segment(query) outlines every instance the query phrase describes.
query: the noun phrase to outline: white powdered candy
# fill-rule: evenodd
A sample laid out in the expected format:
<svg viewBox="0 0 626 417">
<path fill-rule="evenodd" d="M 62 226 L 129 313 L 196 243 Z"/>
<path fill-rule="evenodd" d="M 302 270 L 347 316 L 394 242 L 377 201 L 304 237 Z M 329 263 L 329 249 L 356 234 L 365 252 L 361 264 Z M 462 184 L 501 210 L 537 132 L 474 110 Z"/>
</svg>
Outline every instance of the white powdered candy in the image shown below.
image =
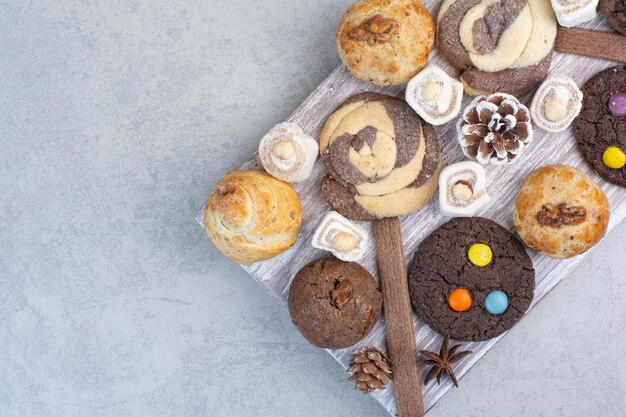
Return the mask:
<svg viewBox="0 0 626 417">
<path fill-rule="evenodd" d="M 462 83 L 448 76 L 443 70 L 436 66 L 431 64 L 426 67 L 409 81 L 406 89 L 405 96 L 406 101 L 420 117 L 430 124 L 435 125 L 441 125 L 451 120 L 459 113 L 463 94 L 463 87 Z"/>
<path fill-rule="evenodd" d="M 309 177 L 311 173 L 318 154 L 318 145 L 316 140 L 310 136 L 306 135 L 299 126 L 293 123 L 285 122 L 274 126 L 261 140 L 259 147 L 259 156 L 261 163 L 266 171 L 271 175 L 278 179 L 288 182 L 299 182 L 303 181 Z"/>
<path fill-rule="evenodd" d="M 466 217 L 473 216 L 476 212 L 491 200 L 486 190 L 486 181 L 484 167 L 480 164 L 473 161 L 463 161 L 445 167 L 441 172 L 439 179 L 439 197 L 440 209 L 443 215 L 454 217 Z"/>
<path fill-rule="evenodd" d="M 596 8 L 597 8 L 599 0 L 551 0 L 551 4 L 560 25 L 566 27 L 572 27 L 591 20 L 597 16 Z"/>
<path fill-rule="evenodd" d="M 368 232 L 360 225 L 346 218 L 337 212 L 331 210 L 323 219 L 313 236 L 312 242 L 312 246 L 316 248 L 332 252 L 338 258 L 344 261 L 350 262 L 354 262 L 360 259 L 364 256 L 369 238 Z"/>
<path fill-rule="evenodd" d="M 567 129 L 581 110 L 583 95 L 575 82 L 569 77 L 562 75 L 550 75 L 538 89 L 534 97 L 530 107 L 532 119 L 536 125 L 545 130 L 551 132 L 561 132 Z"/>
</svg>

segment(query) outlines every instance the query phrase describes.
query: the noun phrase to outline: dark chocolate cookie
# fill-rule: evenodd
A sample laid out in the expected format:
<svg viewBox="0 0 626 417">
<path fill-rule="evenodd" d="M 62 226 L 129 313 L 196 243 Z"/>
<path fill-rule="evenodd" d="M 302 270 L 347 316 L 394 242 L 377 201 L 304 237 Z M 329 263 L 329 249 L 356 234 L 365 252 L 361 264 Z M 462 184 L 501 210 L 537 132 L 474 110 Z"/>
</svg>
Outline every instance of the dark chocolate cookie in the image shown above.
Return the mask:
<svg viewBox="0 0 626 417">
<path fill-rule="evenodd" d="M 626 35 L 626 4 L 625 0 L 600 0 L 599 4 L 599 8 L 602 13 L 605 17 L 610 25 L 617 31 L 625 35 Z"/>
<path fill-rule="evenodd" d="M 573 132 L 581 152 L 585 159 L 597 173 L 607 180 L 626 188 L 626 167 L 616 168 L 611 168 L 603 162 L 603 153 L 610 147 L 616 147 L 626 153 L 626 115 L 619 115 L 610 111 L 609 104 L 611 97 L 618 93 L 626 94 L 626 67 L 621 65 L 601 71 L 586 82 L 582 89 L 583 95 L 582 110 L 573 123 Z"/>
<path fill-rule="evenodd" d="M 382 308 L 382 295 L 378 289 L 375 280 L 368 271 L 356 263 L 342 261 L 333 257 L 317 259 L 303 267 L 296 275 L 291 284 L 288 301 L 289 311 L 293 322 L 303 336 L 311 343 L 319 347 L 336 349 L 349 347 L 363 339 L 371 330 L 380 317 Z"/>
<path fill-rule="evenodd" d="M 416 314 L 435 331 L 458 340 L 480 341 L 495 337 L 510 329 L 523 315 L 528 308 L 533 298 L 535 283 L 535 275 L 532 262 L 519 240 L 505 228 L 490 220 L 478 217 L 452 219 L 438 228 L 419 245 L 410 266 L 408 275 L 411 300 Z M 478 266 L 470 262 L 468 254 L 471 247 L 479 243 L 489 246 L 493 256 L 487 266 Z M 502 299 L 508 300 L 508 304 L 503 304 Z M 465 302 L 465 306 L 458 307 Z"/>
</svg>

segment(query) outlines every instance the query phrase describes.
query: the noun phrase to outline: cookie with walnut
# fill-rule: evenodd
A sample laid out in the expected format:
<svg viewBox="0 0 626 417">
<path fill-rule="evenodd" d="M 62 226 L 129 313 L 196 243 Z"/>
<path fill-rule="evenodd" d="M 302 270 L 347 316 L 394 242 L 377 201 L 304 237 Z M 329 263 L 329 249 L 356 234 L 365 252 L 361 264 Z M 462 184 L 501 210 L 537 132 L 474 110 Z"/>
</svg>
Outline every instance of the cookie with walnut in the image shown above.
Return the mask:
<svg viewBox="0 0 626 417">
<path fill-rule="evenodd" d="M 293 322 L 305 339 L 316 346 L 329 349 L 337 349 L 346 348 L 355 344 L 367 336 L 381 316 L 383 298 L 372 275 L 363 267 L 353 262 L 345 262 L 333 257 L 328 257 L 315 260 L 303 267 L 296 275 L 290 286 L 288 301 L 289 311 Z"/>
<path fill-rule="evenodd" d="M 427 64 L 429 55 L 433 47 L 435 29 L 434 22 L 425 6 L 418 0 L 358 0 L 344 14 L 337 28 L 337 48 L 341 59 L 356 79 L 377 85 L 393 85 L 406 83 Z"/>
<path fill-rule="evenodd" d="M 554 258 L 569 258 L 585 252 L 600 241 L 606 232 L 610 215 L 609 201 L 603 191 L 587 175 L 573 167 L 561 165 L 552 165 L 537 169 L 528 176 L 521 187 L 515 203 L 514 216 L 515 227 L 519 235 L 528 246 L 538 252 Z"/>
</svg>

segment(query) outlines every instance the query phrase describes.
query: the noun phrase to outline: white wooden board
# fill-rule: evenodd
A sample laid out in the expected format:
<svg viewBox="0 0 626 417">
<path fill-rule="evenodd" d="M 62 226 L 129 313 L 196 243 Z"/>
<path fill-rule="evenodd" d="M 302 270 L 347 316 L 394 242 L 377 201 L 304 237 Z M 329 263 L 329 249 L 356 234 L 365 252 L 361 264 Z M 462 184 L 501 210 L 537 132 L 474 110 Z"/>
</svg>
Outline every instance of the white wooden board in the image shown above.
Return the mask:
<svg viewBox="0 0 626 417">
<path fill-rule="evenodd" d="M 555 163 L 568 164 L 579 168 L 596 180 L 607 195 L 611 204 L 611 219 L 609 231 L 626 217 L 626 189 L 608 183 L 593 172 L 583 161 L 570 129 L 560 134 L 550 134 L 536 127 L 534 140 L 516 163 L 506 166 L 487 166 L 487 187 L 493 201 L 476 215 L 489 218 L 513 231 L 512 213 L 515 196 L 525 176 L 538 167 Z M 320 183 L 325 171 L 318 158 L 313 174 L 307 181 L 294 186 L 301 198 L 303 209 L 303 221 L 299 239 L 293 248 L 274 258 L 245 268 L 253 278 L 286 307 L 290 282 L 297 271 L 307 263 L 328 253 L 313 248 L 310 244 L 313 232 L 329 208 L 320 195 Z M 355 80 L 343 66 L 339 66 L 293 113 L 287 120 L 296 123 L 308 134 L 318 137 L 326 117 L 347 98 L 362 91 L 373 91 L 400 97 L 404 95 L 404 86 L 376 87 Z M 416 247 L 430 232 L 449 219 L 439 213 L 437 195 L 429 204 L 418 212 L 401 219 L 407 262 L 411 259 Z M 536 283 L 535 296 L 529 311 L 589 253 L 567 260 L 555 260 L 529 251 L 536 270 Z M 571 76 L 580 86 L 596 72 L 617 64 L 590 58 L 555 53 L 550 73 L 561 73 Z M 457 142 L 455 120 L 436 128 L 445 165 L 465 159 Z M 345 368 L 353 351 L 362 345 L 374 345 L 385 349 L 385 327 L 383 318 L 364 341 L 348 349 L 327 351 Z M 464 343 L 464 348 L 475 352 L 452 367 L 461 379 L 469 370 L 502 336 L 483 342 Z M 414 316 L 414 324 L 418 349 L 438 350 L 442 338 Z M 444 377 L 440 386 L 433 382 L 423 388 L 425 408 L 430 409 L 453 385 Z M 396 411 L 393 384 L 385 390 L 372 393 L 373 397 L 394 416 Z M 375 248 L 372 241 L 362 264 L 377 277 Z M 429 62 L 438 65 L 452 75 L 456 75 L 434 49 Z M 584 27 L 608 30 L 608 26 L 599 17 Z M 244 165 L 244 169 L 261 168 L 254 154 Z M 438 0 L 430 0 L 425 2 L 432 15 L 436 16 Z M 463 107 L 472 99 L 465 95 Z M 529 104 L 530 96 L 521 100 Z M 202 224 L 201 212 L 197 220 Z M 371 225 L 366 222 L 364 226 L 369 229 Z M 423 377 L 428 369 L 422 369 Z M 352 384 L 346 380 L 347 388 Z"/>
</svg>

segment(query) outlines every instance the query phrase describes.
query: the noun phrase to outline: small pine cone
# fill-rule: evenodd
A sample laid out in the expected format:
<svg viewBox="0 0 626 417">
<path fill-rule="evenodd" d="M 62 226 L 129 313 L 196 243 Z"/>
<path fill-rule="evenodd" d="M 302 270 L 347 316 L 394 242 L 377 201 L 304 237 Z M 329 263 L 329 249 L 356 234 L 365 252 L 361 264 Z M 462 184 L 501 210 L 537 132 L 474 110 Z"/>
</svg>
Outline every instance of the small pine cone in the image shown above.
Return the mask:
<svg viewBox="0 0 626 417">
<path fill-rule="evenodd" d="M 392 380 L 392 366 L 389 359 L 382 351 L 377 348 L 372 346 L 368 346 L 355 351 L 351 360 L 348 371 L 354 374 L 348 379 L 355 383 L 355 388 L 360 390 L 365 393 L 369 393 L 377 389 L 384 389 L 386 384 Z"/>
</svg>

